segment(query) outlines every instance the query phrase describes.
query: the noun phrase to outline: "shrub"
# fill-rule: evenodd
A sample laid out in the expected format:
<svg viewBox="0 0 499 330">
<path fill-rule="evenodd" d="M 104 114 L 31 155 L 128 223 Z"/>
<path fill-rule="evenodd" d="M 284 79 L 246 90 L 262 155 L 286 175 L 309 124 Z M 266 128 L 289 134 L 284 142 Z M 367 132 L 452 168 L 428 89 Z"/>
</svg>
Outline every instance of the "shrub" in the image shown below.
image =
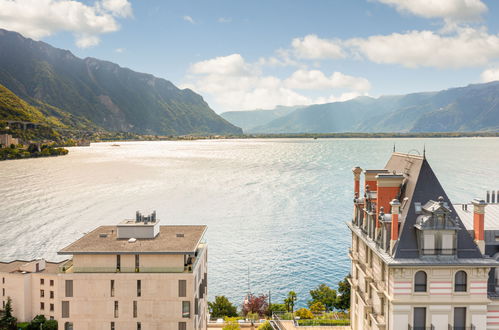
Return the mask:
<svg viewBox="0 0 499 330">
<path fill-rule="evenodd" d="M 240 328 L 237 318 L 232 318 L 226 317 L 225 320 L 222 330 L 240 330 Z"/>
<path fill-rule="evenodd" d="M 322 303 L 322 302 L 319 301 L 314 303 L 310 306 L 310 310 L 314 313 L 321 313 L 325 311 L 325 307 Z"/>
<path fill-rule="evenodd" d="M 297 317 L 300 317 L 300 319 L 310 319 L 314 318 L 314 316 L 312 312 L 308 309 L 304 308 L 300 308 L 302 309 L 297 310 L 295 314 L 296 314 Z"/>
<path fill-rule="evenodd" d="M 269 321 L 266 321 L 260 325 L 257 329 L 258 330 L 273 330 L 273 329 Z"/>
</svg>

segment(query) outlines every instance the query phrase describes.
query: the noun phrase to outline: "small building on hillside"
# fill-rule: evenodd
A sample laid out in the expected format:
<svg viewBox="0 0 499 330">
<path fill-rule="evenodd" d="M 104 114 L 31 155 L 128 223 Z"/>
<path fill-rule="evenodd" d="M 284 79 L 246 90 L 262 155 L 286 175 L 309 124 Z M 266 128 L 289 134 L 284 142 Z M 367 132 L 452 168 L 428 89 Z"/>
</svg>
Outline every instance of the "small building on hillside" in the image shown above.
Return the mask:
<svg viewBox="0 0 499 330">
<path fill-rule="evenodd" d="M 160 226 L 155 214 L 146 217 L 137 212 L 135 219 L 126 220 L 115 226 L 100 226 L 57 253 L 71 258 L 58 264 L 40 260 L 0 263 L 0 287 L 2 291 L 1 301 L 4 307 L 8 296 L 12 301 L 13 312 L 18 321 L 30 321 L 35 315 L 44 315 L 48 319 L 57 319 L 60 330 L 92 330 L 96 329 L 137 330 L 161 329 L 198 330 L 207 329 L 207 245 L 204 238 L 207 227 L 203 225 L 170 225 Z"/>
<path fill-rule="evenodd" d="M 19 144 L 19 140 L 17 138 L 13 138 L 12 135 L 8 134 L 0 134 L 0 147 L 5 148 L 10 147 L 12 144 L 17 145 Z"/>
<path fill-rule="evenodd" d="M 499 204 L 487 205 L 486 201 L 477 198 L 468 204 L 452 205 L 425 157 L 394 152 L 385 167 L 378 170 L 363 170 L 359 167 L 354 167 L 354 209 L 352 221 L 347 223 L 352 233 L 352 246 L 348 254 L 352 261 L 351 278 L 351 322 L 353 330 L 381 329 L 394 330 L 405 329 L 460 330 L 499 329 L 499 283 L 497 274 L 499 263 Z M 361 186 L 361 174 L 365 179 Z"/>
</svg>

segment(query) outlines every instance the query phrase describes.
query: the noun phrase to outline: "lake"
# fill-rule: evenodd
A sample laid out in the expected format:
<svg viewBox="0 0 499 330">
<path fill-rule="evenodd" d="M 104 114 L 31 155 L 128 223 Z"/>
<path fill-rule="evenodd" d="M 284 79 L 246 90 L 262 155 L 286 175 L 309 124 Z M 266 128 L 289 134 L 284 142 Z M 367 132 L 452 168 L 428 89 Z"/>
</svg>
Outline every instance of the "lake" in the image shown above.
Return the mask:
<svg viewBox="0 0 499 330">
<path fill-rule="evenodd" d="M 499 189 L 499 138 L 386 139 L 266 139 L 142 142 L 119 142 L 119 148 L 107 142 L 71 148 L 68 156 L 0 162 L 1 185 L 0 190 L 0 234 L 0 260 L 43 258 L 55 261 L 64 259 L 56 255 L 57 251 L 97 226 L 115 224 L 126 218 L 133 218 L 137 209 L 148 214 L 155 209 L 162 224 L 207 224 L 209 249 L 209 300 L 216 295 L 224 295 L 240 306 L 247 291 L 258 293 L 271 293 L 273 302 L 281 301 L 290 289 L 298 293 L 298 305 L 303 306 L 309 298 L 309 291 L 321 283 L 334 286 L 349 272 L 350 265 L 347 255 L 351 235 L 345 224 L 352 214 L 353 182 L 351 168 L 358 165 L 364 168 L 382 168 L 390 156 L 395 142 L 397 151 L 419 154 L 426 145 L 426 156 L 452 201 L 465 203 L 475 197 L 485 197 L 485 190 Z"/>
</svg>

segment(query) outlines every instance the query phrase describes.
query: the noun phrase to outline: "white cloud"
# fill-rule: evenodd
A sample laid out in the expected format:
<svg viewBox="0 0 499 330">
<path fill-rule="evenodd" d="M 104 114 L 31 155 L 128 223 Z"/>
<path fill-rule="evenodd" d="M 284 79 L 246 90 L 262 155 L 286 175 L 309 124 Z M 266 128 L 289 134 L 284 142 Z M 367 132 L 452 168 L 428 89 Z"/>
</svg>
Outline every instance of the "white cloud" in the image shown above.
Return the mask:
<svg viewBox="0 0 499 330">
<path fill-rule="evenodd" d="M 132 17 L 133 15 L 131 3 L 128 2 L 128 0 L 102 0 L 102 7 L 106 10 L 112 13 L 116 16 L 125 17 Z"/>
<path fill-rule="evenodd" d="M 311 34 L 306 36 L 303 38 L 295 38 L 292 42 L 292 46 L 296 56 L 299 58 L 310 59 L 336 59 L 346 57 L 343 51 L 339 41 L 335 40 L 330 40 L 322 39 L 315 35 Z"/>
<path fill-rule="evenodd" d="M 382 3 L 395 7 L 400 12 L 407 12 L 419 16 L 427 18 L 440 18 L 457 21 L 475 21 L 480 19 L 481 15 L 487 11 L 487 7 L 481 0 L 376 0 Z"/>
<path fill-rule="evenodd" d="M 481 77 L 481 81 L 485 83 L 488 82 L 495 81 L 499 81 L 499 67 L 494 67 L 496 68 L 489 68 L 482 72 Z"/>
<path fill-rule="evenodd" d="M 301 69 L 296 71 L 288 78 L 284 82 L 285 86 L 289 88 L 296 89 L 320 90 L 336 88 L 345 88 L 360 92 L 366 92 L 371 88 L 369 81 L 365 78 L 346 75 L 340 72 L 334 72 L 331 76 L 327 77 L 322 71 L 316 70 L 305 70 Z"/>
<path fill-rule="evenodd" d="M 184 20 L 192 24 L 195 24 L 195 22 L 193 18 L 191 16 L 185 15 L 184 17 L 183 15 L 183 20 Z"/>
<path fill-rule="evenodd" d="M 284 80 L 271 75 L 267 75 L 262 72 L 262 66 L 260 61 L 256 63 L 249 63 L 239 54 L 232 54 L 195 63 L 190 68 L 189 82 L 182 85 L 183 88 L 189 88 L 213 98 L 217 105 L 225 110 L 271 109 L 278 105 L 292 106 L 297 105 L 304 105 L 332 100 L 334 97 L 315 99 L 298 92 L 294 89 L 322 90 L 327 89 L 331 92 L 338 90 L 349 90 L 335 100 L 352 97 L 353 93 L 357 96 L 365 93 L 370 87 L 369 82 L 363 78 L 349 76 L 336 72 L 328 77 L 318 70 L 308 71 L 298 70 L 290 77 Z M 323 76 L 323 83 L 314 85 L 308 84 L 315 76 Z"/>
<path fill-rule="evenodd" d="M 108 0 L 98 1 L 92 6 L 73 0 L 0 0 L 0 27 L 18 32 L 28 37 L 38 39 L 49 36 L 61 31 L 71 32 L 75 35 L 77 47 L 89 47 L 99 44 L 99 35 L 117 31 L 119 26 L 115 18 L 116 16 L 129 17 L 132 12 L 130 2 L 123 0 L 118 1 Z"/>
<path fill-rule="evenodd" d="M 122 53 L 126 50 L 123 48 L 117 48 L 116 47 L 115 52 L 120 53 Z"/>
<path fill-rule="evenodd" d="M 232 18 L 220 17 L 218 20 L 219 23 L 228 23 L 232 22 Z"/>
<path fill-rule="evenodd" d="M 454 35 L 444 35 L 431 31 L 412 31 L 405 33 L 395 33 L 388 35 L 379 35 L 366 38 L 351 39 L 345 42 L 353 51 L 357 51 L 375 63 L 398 64 L 412 68 L 422 67 L 455 68 L 479 66 L 486 64 L 491 60 L 499 57 L 499 36 L 489 34 L 485 28 L 478 29 L 472 28 L 460 28 Z"/>
</svg>

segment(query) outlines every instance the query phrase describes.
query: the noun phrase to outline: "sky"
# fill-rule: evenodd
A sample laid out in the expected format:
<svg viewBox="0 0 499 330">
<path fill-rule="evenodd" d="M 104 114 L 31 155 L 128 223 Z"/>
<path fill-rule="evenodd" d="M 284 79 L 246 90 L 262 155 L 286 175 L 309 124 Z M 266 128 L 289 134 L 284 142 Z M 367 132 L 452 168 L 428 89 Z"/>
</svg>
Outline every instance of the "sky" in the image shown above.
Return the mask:
<svg viewBox="0 0 499 330">
<path fill-rule="evenodd" d="M 44 41 L 56 47 L 69 50 L 79 57 L 93 57 L 113 62 L 136 71 L 149 73 L 171 81 L 180 88 L 190 88 L 200 94 L 216 112 L 273 108 L 279 105 L 291 106 L 342 101 L 363 95 L 377 96 L 439 90 L 499 79 L 499 1 L 461 0 L 261 0 L 252 1 L 232 0 L 79 0 L 0 0 L 0 28 L 16 31 L 27 37 Z"/>
</svg>

